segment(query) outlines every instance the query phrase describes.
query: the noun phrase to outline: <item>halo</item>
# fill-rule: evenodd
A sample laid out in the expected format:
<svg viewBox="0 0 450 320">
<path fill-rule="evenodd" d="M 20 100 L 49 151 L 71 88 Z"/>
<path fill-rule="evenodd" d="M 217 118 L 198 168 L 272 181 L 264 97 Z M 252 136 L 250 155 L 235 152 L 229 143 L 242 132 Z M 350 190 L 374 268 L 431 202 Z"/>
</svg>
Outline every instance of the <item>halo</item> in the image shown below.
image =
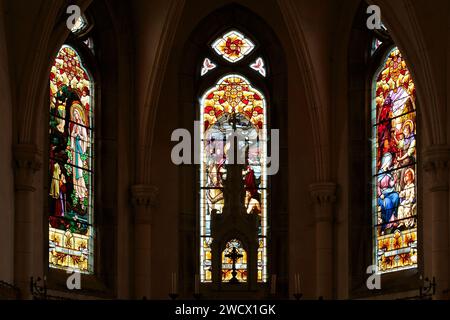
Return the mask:
<svg viewBox="0 0 450 320">
<path fill-rule="evenodd" d="M 403 124 L 402 128 L 402 132 L 406 126 L 409 126 L 410 132 L 412 135 L 414 132 L 414 124 L 412 120 L 406 120 Z"/>
<path fill-rule="evenodd" d="M 415 181 L 415 173 L 413 169 L 412 168 L 408 168 L 405 172 L 404 176 L 405 174 L 405 177 L 407 173 L 410 172 L 411 172 L 412 180 L 413 181 Z"/>
<path fill-rule="evenodd" d="M 74 101 L 71 106 L 70 112 L 71 114 L 71 120 L 75 122 L 75 118 L 74 114 L 75 110 L 77 110 L 83 122 L 82 125 L 86 126 L 87 127 L 89 126 L 89 122 L 87 117 L 86 116 L 85 111 L 81 104 L 77 101 Z"/>
</svg>

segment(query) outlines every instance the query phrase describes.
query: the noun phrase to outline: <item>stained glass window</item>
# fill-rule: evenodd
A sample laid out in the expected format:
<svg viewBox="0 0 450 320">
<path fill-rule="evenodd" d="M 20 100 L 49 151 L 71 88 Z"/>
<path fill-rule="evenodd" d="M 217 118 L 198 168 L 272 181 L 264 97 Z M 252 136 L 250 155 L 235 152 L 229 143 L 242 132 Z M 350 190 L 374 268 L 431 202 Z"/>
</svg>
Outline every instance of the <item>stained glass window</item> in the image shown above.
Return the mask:
<svg viewBox="0 0 450 320">
<path fill-rule="evenodd" d="M 210 61 L 212 60 L 208 59 L 210 58 L 205 58 L 202 65 L 201 72 L 201 76 L 205 75 L 207 73 L 211 70 L 212 70 L 218 66 Z"/>
<path fill-rule="evenodd" d="M 379 268 L 380 272 L 389 272 L 417 267 L 417 253 L 417 157 L 416 146 L 417 142 L 416 133 L 417 128 L 416 117 L 416 94 L 414 84 L 406 63 L 398 48 L 394 48 L 389 52 L 376 76 L 373 86 L 372 118 L 373 130 L 372 166 L 373 174 L 373 208 L 375 244 L 374 259 Z"/>
<path fill-rule="evenodd" d="M 237 279 L 238 282 L 247 282 L 247 252 L 242 248 L 242 244 L 238 239 L 233 239 L 227 243 L 225 248 L 222 253 L 222 282 L 230 281 L 233 278 Z M 233 275 L 233 263 L 234 265 L 234 269 L 237 274 Z M 233 259 L 234 254 L 235 258 Z"/>
<path fill-rule="evenodd" d="M 71 32 L 77 34 L 83 32 L 88 26 L 88 22 L 87 24 L 86 18 L 81 15 L 75 22 L 74 26 L 72 27 Z"/>
<path fill-rule="evenodd" d="M 255 47 L 252 41 L 247 38 L 241 33 L 235 30 L 233 30 L 228 32 L 221 37 L 216 40 L 212 45 L 212 47 L 218 55 L 223 57 L 226 60 L 233 63 L 239 61 L 245 56 L 249 54 Z"/>
<path fill-rule="evenodd" d="M 93 39 L 90 37 L 83 41 L 83 42 L 91 51 L 94 55 L 95 54 L 94 45 Z"/>
<path fill-rule="evenodd" d="M 267 188 L 266 159 L 266 102 L 264 96 L 257 89 L 253 88 L 249 81 L 242 76 L 233 74 L 226 76 L 218 81 L 216 86 L 207 91 L 201 100 L 201 118 L 203 122 L 200 131 L 202 139 L 200 175 L 200 244 L 200 274 L 202 282 L 212 282 L 211 245 L 213 240 L 211 230 L 211 216 L 217 214 L 221 214 L 224 207 L 224 182 L 227 178 L 227 166 L 230 161 L 229 154 L 231 140 L 230 136 L 235 130 L 240 130 L 241 134 L 246 137 L 244 141 L 238 141 L 237 152 L 245 150 L 245 164 L 242 173 L 242 183 L 245 191 L 244 206 L 247 214 L 257 214 L 259 223 L 258 234 L 259 243 L 257 267 L 258 271 L 257 281 L 264 283 L 267 279 Z"/>
<path fill-rule="evenodd" d="M 250 64 L 250 68 L 251 68 L 256 71 L 264 77 L 266 76 L 266 70 L 264 62 L 262 58 L 260 56 L 255 62 Z"/>
<path fill-rule="evenodd" d="M 372 42 L 372 47 L 371 54 L 373 55 L 382 44 L 383 42 L 381 40 L 376 37 L 375 36 Z"/>
<path fill-rule="evenodd" d="M 49 264 L 52 268 L 77 270 L 83 273 L 93 273 L 93 266 L 94 230 L 93 225 L 93 208 L 94 196 L 93 192 L 94 154 L 94 125 L 93 82 L 91 77 L 86 69 L 80 56 L 74 48 L 64 45 L 59 51 L 51 68 L 50 77 L 49 164 L 49 193 L 48 197 L 49 209 Z"/>
</svg>

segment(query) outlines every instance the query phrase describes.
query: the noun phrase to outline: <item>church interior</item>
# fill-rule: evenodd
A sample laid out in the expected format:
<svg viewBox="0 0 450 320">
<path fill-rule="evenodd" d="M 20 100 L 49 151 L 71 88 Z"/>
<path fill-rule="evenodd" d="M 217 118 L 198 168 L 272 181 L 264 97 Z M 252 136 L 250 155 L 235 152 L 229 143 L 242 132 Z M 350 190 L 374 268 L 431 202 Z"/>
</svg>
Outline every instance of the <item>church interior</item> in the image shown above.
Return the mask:
<svg viewBox="0 0 450 320">
<path fill-rule="evenodd" d="M 0 0 L 0 226 L 0 299 L 149 300 L 185 299 L 236 300 L 446 300 L 450 299 L 450 172 L 450 2 L 446 0 L 208 0 Z"/>
</svg>

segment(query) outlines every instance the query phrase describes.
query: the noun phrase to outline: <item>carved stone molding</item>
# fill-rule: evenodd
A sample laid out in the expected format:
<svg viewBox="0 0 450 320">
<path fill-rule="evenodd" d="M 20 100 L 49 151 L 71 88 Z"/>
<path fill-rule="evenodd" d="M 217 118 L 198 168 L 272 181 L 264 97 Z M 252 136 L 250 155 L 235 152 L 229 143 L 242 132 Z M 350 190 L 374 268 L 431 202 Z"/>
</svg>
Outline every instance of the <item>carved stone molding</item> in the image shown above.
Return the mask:
<svg viewBox="0 0 450 320">
<path fill-rule="evenodd" d="M 336 189 L 337 187 L 335 183 L 328 183 L 319 183 L 311 184 L 309 187 L 310 194 L 315 208 L 316 218 L 316 222 L 325 221 L 331 221 L 332 217 L 332 207 L 336 200 Z"/>
<path fill-rule="evenodd" d="M 298 67 L 302 70 L 301 74 L 302 80 L 300 85 L 302 85 L 306 96 L 308 111 L 313 123 L 327 123 L 327 115 L 330 114 L 324 106 L 320 98 L 320 89 L 318 83 L 317 73 L 314 69 L 314 65 L 305 32 L 304 25 L 300 19 L 301 15 L 297 5 L 298 1 L 292 0 L 277 0 L 278 4 L 285 21 L 292 43 L 297 44 L 293 47 Z M 326 126 L 317 125 L 312 127 L 314 144 L 319 147 L 314 148 L 314 153 L 316 166 L 315 167 L 317 179 L 325 179 L 329 174 L 328 160 L 330 157 L 329 148 L 322 147 L 328 144 L 328 134 Z"/>
<path fill-rule="evenodd" d="M 20 191 L 34 191 L 33 182 L 34 174 L 39 171 L 42 165 L 40 158 L 41 158 L 41 155 L 38 151 L 35 145 L 31 144 L 17 144 L 13 146 L 14 164 L 15 190 Z"/>
<path fill-rule="evenodd" d="M 449 191 L 449 175 L 450 153 L 450 146 L 446 145 L 433 145 L 427 148 L 423 154 L 424 163 L 423 166 L 424 170 L 430 175 L 430 191 L 434 192 L 441 191 Z"/>
<path fill-rule="evenodd" d="M 158 201 L 159 190 L 157 187 L 148 185 L 133 185 L 131 188 L 131 202 L 135 210 L 135 223 L 151 223 L 151 209 L 157 205 Z"/>
<path fill-rule="evenodd" d="M 317 183 L 309 185 L 309 189 L 312 199 L 314 203 L 315 204 L 321 206 L 333 204 L 336 200 L 336 184 L 334 183 Z"/>
<path fill-rule="evenodd" d="M 159 191 L 158 187 L 147 185 L 133 185 L 131 188 L 131 202 L 134 207 L 147 206 L 153 207 L 157 205 L 157 202 Z"/>
</svg>

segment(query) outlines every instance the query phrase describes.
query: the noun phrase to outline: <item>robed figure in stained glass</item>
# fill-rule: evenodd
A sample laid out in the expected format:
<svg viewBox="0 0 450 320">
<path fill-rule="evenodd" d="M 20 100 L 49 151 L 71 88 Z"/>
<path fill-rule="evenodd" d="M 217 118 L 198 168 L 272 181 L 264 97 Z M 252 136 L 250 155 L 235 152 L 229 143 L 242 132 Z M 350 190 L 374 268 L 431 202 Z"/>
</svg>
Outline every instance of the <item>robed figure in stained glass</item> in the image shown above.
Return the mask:
<svg viewBox="0 0 450 320">
<path fill-rule="evenodd" d="M 70 129 L 71 135 L 70 146 L 73 156 L 73 182 L 76 195 L 82 202 L 87 195 L 87 189 L 83 174 L 83 169 L 85 161 L 87 157 L 86 151 L 89 142 L 86 127 L 85 128 L 86 123 L 83 109 L 80 104 L 74 103 L 71 108 L 71 120 Z"/>
<path fill-rule="evenodd" d="M 260 246 L 258 250 L 258 269 L 257 282 L 263 282 L 267 280 L 266 238 L 267 234 L 267 177 L 265 173 L 266 159 L 265 147 L 266 139 L 265 129 L 266 125 L 266 107 L 264 97 L 261 92 L 252 87 L 249 81 L 240 75 L 228 75 L 218 81 L 216 86 L 208 90 L 203 97 L 201 117 L 203 124 L 201 132 L 203 145 L 201 155 L 202 161 L 200 171 L 201 192 L 200 199 L 200 243 L 205 244 L 205 239 L 212 241 L 211 224 L 212 215 L 221 214 L 226 200 L 224 193 L 224 183 L 227 179 L 228 165 L 242 161 L 241 178 L 235 183 L 241 183 L 245 192 L 242 204 L 248 214 L 258 214 L 258 235 Z M 210 245 L 200 247 L 201 268 L 200 272 L 201 282 L 211 282 L 210 262 L 211 250 Z M 240 136 L 235 147 L 233 135 Z"/>
<path fill-rule="evenodd" d="M 393 174 L 389 172 L 392 168 L 392 153 L 386 153 L 383 157 L 380 171 L 378 177 L 378 204 L 381 208 L 382 228 L 382 234 L 389 225 L 389 223 L 397 219 L 397 211 L 399 203 L 399 196 L 395 189 L 397 178 L 396 173 Z"/>
<path fill-rule="evenodd" d="M 373 175 L 374 183 L 373 198 L 376 244 L 374 255 L 381 272 L 389 272 L 417 266 L 417 213 L 416 184 L 417 177 L 416 132 L 415 87 L 405 61 L 397 47 L 393 48 L 388 54 L 375 80 L 372 115 L 373 135 Z"/>
<path fill-rule="evenodd" d="M 93 273 L 94 230 L 93 223 L 93 201 L 94 143 L 93 134 L 94 112 L 92 94 L 93 82 L 83 63 L 81 57 L 74 48 L 64 45 L 58 53 L 50 72 L 50 110 L 49 133 L 49 219 L 49 265 L 54 268 L 63 269 L 73 268 L 83 273 Z"/>
</svg>

